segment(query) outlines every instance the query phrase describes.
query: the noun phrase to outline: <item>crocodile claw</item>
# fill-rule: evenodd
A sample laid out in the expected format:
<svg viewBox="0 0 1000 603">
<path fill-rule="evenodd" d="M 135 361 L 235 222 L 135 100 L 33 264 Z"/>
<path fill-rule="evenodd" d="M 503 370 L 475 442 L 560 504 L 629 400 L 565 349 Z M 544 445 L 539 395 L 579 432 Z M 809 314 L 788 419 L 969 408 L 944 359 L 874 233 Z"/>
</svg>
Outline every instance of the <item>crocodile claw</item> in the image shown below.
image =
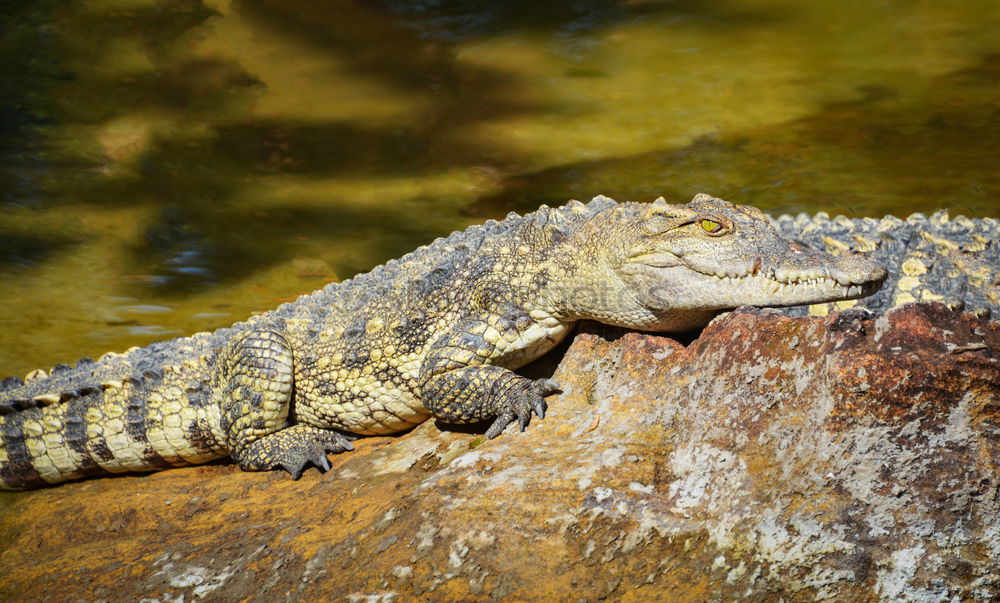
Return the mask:
<svg viewBox="0 0 1000 603">
<path fill-rule="evenodd" d="M 328 471 L 331 467 L 328 458 L 324 454 L 317 457 L 308 459 L 302 458 L 293 464 L 282 464 L 282 468 L 288 472 L 293 480 L 298 480 L 302 474 L 307 465 L 311 463 L 315 466 L 322 472 Z"/>
<path fill-rule="evenodd" d="M 345 436 L 336 431 L 324 431 L 310 438 L 301 440 L 296 445 L 281 451 L 279 462 L 280 467 L 288 472 L 293 480 L 298 480 L 310 463 L 324 473 L 331 469 L 331 465 L 326 453 L 334 453 L 354 450 L 354 446 L 349 442 Z"/>
<path fill-rule="evenodd" d="M 502 433 L 506 427 L 516 419 L 522 432 L 526 429 L 533 413 L 540 418 L 544 418 L 547 407 L 544 397 L 561 390 L 558 383 L 549 379 L 540 379 L 528 383 L 524 390 L 507 401 L 506 407 L 496 418 L 486 433 L 486 437 L 491 439 L 496 437 Z"/>
</svg>

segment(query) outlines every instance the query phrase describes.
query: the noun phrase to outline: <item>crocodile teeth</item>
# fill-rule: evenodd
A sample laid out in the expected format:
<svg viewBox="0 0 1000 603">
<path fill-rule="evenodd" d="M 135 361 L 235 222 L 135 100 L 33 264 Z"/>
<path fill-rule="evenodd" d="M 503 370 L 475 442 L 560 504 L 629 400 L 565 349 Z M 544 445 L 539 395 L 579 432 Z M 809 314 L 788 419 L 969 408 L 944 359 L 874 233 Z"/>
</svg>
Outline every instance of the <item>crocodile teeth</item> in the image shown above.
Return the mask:
<svg viewBox="0 0 1000 603">
<path fill-rule="evenodd" d="M 792 289 L 807 287 L 818 289 L 830 289 L 830 292 L 847 297 L 859 297 L 865 292 L 866 286 L 862 284 L 842 284 L 835 279 L 825 274 L 813 273 L 809 275 L 801 274 L 796 275 L 794 279 L 787 275 L 785 280 L 778 278 L 774 272 L 761 270 L 756 274 L 750 273 L 739 275 L 723 275 L 710 273 L 705 275 L 715 277 L 721 283 L 734 283 L 742 281 L 757 283 L 763 288 L 768 286 L 771 296 L 780 296 L 785 294 L 786 287 Z"/>
</svg>

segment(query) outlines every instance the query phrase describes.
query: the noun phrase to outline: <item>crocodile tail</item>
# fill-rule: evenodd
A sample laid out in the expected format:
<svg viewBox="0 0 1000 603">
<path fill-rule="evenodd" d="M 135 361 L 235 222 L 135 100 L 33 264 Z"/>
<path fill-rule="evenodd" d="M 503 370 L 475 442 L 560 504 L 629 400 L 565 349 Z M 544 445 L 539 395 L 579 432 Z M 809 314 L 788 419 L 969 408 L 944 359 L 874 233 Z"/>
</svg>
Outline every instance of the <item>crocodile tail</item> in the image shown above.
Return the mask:
<svg viewBox="0 0 1000 603">
<path fill-rule="evenodd" d="M 86 425 L 80 404 L 72 403 L 58 406 L 42 406 L 28 407 L 0 416 L 0 489 L 11 490 L 35 488 L 76 478 L 105 472 L 95 458 L 96 448 L 93 443 L 88 448 Z M 7 404 L 7 410 L 18 405 L 19 400 L 14 400 L 14 404 Z"/>
<path fill-rule="evenodd" d="M 9 388 L 0 395 L 0 489 L 10 490 L 29 489 L 99 474 L 149 471 L 204 462 L 228 455 L 218 436 L 218 419 L 202 366 L 192 364 L 159 371 L 147 371 L 137 376 L 69 389 L 54 375 L 42 381 L 27 380 L 26 384 Z M 71 380 L 80 383 L 84 376 L 77 372 Z"/>
</svg>

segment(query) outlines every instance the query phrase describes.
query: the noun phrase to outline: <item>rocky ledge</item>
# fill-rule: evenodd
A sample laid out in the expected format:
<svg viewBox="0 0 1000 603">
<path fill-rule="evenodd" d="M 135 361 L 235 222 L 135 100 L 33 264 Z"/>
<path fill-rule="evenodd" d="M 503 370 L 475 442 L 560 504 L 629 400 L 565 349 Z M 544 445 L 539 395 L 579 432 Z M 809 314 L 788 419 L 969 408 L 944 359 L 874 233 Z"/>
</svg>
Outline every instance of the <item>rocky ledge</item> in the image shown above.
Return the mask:
<svg viewBox="0 0 1000 603">
<path fill-rule="evenodd" d="M 597 600 L 994 601 L 1000 598 L 1000 394 L 1000 324 L 921 302 L 876 317 L 853 309 L 823 318 L 790 318 L 765 310 L 742 309 L 719 317 L 687 346 L 670 338 L 585 324 L 553 372 L 566 391 L 551 398 L 548 418 L 489 442 L 474 432 L 428 423 L 401 437 L 365 438 L 355 452 L 334 457 L 330 473 L 307 472 L 299 482 L 277 473 L 247 474 L 225 464 L 82 482 L 6 498 L 0 522 L 0 599 L 71 600 L 299 599 L 368 601 L 439 600 L 593 601 Z"/>
</svg>

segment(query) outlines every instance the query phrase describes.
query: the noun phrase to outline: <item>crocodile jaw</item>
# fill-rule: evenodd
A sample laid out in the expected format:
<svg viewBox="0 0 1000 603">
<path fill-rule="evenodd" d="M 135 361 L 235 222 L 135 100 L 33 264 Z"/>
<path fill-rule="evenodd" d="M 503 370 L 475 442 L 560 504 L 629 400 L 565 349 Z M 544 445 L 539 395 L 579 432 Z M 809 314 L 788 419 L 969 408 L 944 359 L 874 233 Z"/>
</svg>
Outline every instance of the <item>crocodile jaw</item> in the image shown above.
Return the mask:
<svg viewBox="0 0 1000 603">
<path fill-rule="evenodd" d="M 878 291 L 885 279 L 885 271 L 874 270 L 870 280 L 858 282 L 840 282 L 832 277 L 820 276 L 808 279 L 796 280 L 778 280 L 773 275 L 763 274 L 719 277 L 714 275 L 704 275 L 700 280 L 704 287 L 718 292 L 717 299 L 726 300 L 729 304 L 780 307 L 830 302 L 866 297 Z"/>
<path fill-rule="evenodd" d="M 673 330 L 679 327 L 692 328 L 699 326 L 696 322 L 719 312 L 746 305 L 766 307 L 778 307 L 822 303 L 865 297 L 878 291 L 887 275 L 885 269 L 875 262 L 858 257 L 840 259 L 842 263 L 831 263 L 817 270 L 794 272 L 783 270 L 760 270 L 734 275 L 706 274 L 684 264 L 668 266 L 631 263 L 623 275 L 642 304 L 657 316 L 659 324 L 653 330 Z"/>
</svg>

